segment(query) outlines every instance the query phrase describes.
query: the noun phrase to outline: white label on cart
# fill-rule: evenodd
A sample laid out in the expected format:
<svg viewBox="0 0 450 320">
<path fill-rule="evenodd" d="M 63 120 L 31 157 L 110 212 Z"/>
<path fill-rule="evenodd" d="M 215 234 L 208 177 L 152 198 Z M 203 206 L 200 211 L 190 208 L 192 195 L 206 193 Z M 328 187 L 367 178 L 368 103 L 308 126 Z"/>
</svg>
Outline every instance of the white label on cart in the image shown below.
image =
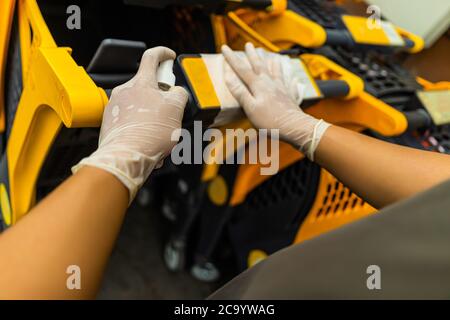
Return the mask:
<svg viewBox="0 0 450 320">
<path fill-rule="evenodd" d="M 381 27 L 388 38 L 391 45 L 398 46 L 403 46 L 405 45 L 404 41 L 397 31 L 392 23 L 385 21 L 381 21 Z"/>
</svg>

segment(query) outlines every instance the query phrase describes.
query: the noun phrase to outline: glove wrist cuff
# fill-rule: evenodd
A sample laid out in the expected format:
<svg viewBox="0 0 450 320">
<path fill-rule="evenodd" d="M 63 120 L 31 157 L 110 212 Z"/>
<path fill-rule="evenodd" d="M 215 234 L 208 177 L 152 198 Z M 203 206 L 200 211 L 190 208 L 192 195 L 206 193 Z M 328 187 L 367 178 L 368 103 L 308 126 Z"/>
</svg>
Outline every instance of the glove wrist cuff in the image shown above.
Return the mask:
<svg viewBox="0 0 450 320">
<path fill-rule="evenodd" d="M 144 183 L 155 167 L 160 157 L 149 157 L 139 153 L 135 152 L 128 155 L 115 155 L 103 154 L 100 148 L 90 156 L 81 160 L 78 164 L 72 167 L 72 173 L 74 174 L 85 166 L 92 166 L 106 171 L 114 175 L 119 180 L 120 180 L 129 191 L 129 205 L 131 204 L 140 188 Z"/>
<path fill-rule="evenodd" d="M 311 161 L 314 161 L 315 152 L 322 138 L 326 131 L 331 125 L 320 118 L 320 120 L 315 119 L 316 121 L 313 127 L 305 137 L 304 142 L 300 144 L 299 150 Z"/>
</svg>

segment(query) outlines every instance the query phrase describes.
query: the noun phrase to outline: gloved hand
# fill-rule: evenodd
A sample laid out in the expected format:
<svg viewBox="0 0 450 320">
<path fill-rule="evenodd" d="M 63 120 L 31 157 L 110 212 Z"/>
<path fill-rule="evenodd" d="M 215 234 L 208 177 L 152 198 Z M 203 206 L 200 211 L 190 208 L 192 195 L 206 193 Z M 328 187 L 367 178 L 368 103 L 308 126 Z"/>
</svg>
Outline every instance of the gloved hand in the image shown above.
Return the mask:
<svg viewBox="0 0 450 320">
<path fill-rule="evenodd" d="M 72 168 L 72 172 L 76 173 L 80 168 L 87 165 L 97 167 L 107 171 L 116 176 L 129 190 L 130 204 L 138 190 L 146 180 L 154 168 L 158 166 L 171 151 L 178 139 L 171 135 L 180 128 L 184 109 L 188 99 L 188 93 L 181 87 L 173 87 L 167 92 L 159 89 L 156 76 L 158 67 L 161 62 L 176 58 L 176 53 L 166 47 L 157 47 L 147 50 L 143 55 L 139 69 L 135 77 L 126 83 L 115 88 L 112 92 L 111 98 L 104 112 L 99 141 L 98 149 L 91 155 Z"/>
<path fill-rule="evenodd" d="M 243 108 L 248 118 L 255 127 L 267 129 L 279 129 L 280 138 L 294 145 L 312 161 L 314 160 L 314 153 L 329 124 L 304 113 L 292 96 L 292 91 L 285 82 L 280 59 L 272 59 L 268 61 L 259 53 L 251 43 L 247 43 L 245 48 L 246 57 L 236 54 L 227 46 L 222 46 L 222 52 L 230 68 L 225 69 L 225 80 L 230 91 Z"/>
</svg>

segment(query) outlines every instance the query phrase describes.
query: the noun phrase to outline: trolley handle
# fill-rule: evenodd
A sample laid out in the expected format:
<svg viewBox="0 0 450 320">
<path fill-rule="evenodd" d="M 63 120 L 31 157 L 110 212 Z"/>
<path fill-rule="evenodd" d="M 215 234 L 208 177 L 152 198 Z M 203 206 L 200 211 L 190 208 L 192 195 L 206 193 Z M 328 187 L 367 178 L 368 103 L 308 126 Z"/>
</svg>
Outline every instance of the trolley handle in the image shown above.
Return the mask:
<svg viewBox="0 0 450 320">
<path fill-rule="evenodd" d="M 432 121 L 431 117 L 426 110 L 422 109 L 416 109 L 418 110 L 410 111 L 404 111 L 403 113 L 405 116 L 407 120 L 408 124 L 408 130 L 415 130 L 431 126 L 433 122 Z"/>
<path fill-rule="evenodd" d="M 346 81 L 340 80 L 317 80 L 316 83 L 318 86 L 323 96 L 323 98 L 331 98 L 344 97 L 348 95 L 350 91 L 350 88 Z"/>
</svg>

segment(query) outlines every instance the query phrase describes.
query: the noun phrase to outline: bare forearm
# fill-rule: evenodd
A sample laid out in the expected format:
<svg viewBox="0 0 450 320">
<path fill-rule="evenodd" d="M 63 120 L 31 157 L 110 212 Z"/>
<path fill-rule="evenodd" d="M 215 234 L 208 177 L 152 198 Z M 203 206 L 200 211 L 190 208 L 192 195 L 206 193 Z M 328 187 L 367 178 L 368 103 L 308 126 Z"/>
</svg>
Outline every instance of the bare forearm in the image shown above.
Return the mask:
<svg viewBox="0 0 450 320">
<path fill-rule="evenodd" d="M 17 224 L 0 236 L 0 298 L 37 298 L 41 299 L 52 298 L 92 298 L 96 294 L 103 271 L 122 223 L 128 200 L 128 191 L 114 176 L 102 170 L 90 167 L 85 167 L 59 187 Z M 79 266 L 81 271 L 81 290 L 68 290 L 66 283 L 68 276 L 66 272 L 69 265 Z"/>
<path fill-rule="evenodd" d="M 315 156 L 317 162 L 337 177 L 342 182 L 367 201 L 376 207 L 380 208 L 418 193 L 450 178 L 450 156 L 441 154 L 413 149 L 388 143 L 338 127 L 332 126 L 327 130 L 316 151 Z"/>
</svg>

